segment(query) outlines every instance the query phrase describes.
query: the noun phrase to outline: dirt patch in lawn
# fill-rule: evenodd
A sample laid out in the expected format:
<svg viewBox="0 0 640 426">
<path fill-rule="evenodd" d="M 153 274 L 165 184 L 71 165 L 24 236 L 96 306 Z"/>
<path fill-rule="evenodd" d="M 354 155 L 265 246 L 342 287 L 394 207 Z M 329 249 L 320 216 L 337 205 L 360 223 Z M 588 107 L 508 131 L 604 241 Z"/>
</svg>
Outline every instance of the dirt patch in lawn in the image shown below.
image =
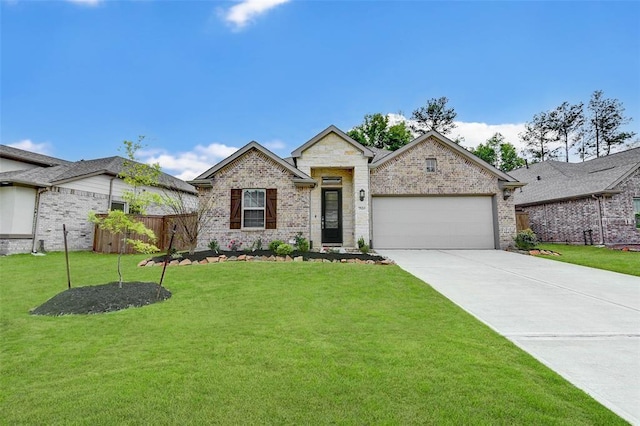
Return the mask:
<svg viewBox="0 0 640 426">
<path fill-rule="evenodd" d="M 66 290 L 56 295 L 40 306 L 30 311 L 31 315 L 43 315 L 56 316 L 74 314 L 96 314 L 116 311 L 133 307 L 139 307 L 163 301 L 171 297 L 171 292 L 155 283 L 145 282 L 126 282 L 121 289 L 116 281 L 106 284 L 93 286 L 77 287 Z"/>
</svg>

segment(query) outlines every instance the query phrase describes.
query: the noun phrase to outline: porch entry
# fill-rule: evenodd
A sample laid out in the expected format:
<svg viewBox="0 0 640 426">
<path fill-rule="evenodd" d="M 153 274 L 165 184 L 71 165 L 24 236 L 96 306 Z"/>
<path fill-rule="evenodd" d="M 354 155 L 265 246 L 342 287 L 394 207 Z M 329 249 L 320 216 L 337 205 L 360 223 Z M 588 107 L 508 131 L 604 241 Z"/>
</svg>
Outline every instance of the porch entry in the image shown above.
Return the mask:
<svg viewBox="0 0 640 426">
<path fill-rule="evenodd" d="M 340 244 L 343 242 L 342 221 L 342 189 L 322 189 L 322 218 L 321 222 L 322 232 L 322 243 L 336 244 Z"/>
</svg>

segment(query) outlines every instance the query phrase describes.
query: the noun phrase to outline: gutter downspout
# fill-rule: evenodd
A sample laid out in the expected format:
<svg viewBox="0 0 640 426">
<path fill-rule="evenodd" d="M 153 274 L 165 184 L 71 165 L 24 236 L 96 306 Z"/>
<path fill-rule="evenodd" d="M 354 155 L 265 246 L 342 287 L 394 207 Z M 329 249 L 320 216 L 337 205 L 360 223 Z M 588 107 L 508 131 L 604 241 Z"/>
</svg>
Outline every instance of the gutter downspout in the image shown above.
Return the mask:
<svg viewBox="0 0 640 426">
<path fill-rule="evenodd" d="M 112 197 L 113 181 L 117 178 L 117 176 L 113 176 L 110 180 L 109 185 L 108 202 L 107 207 L 107 211 L 110 210 L 111 207 Z"/>
<path fill-rule="evenodd" d="M 49 189 L 47 188 L 39 188 L 36 193 L 35 205 L 34 210 L 33 216 L 32 235 L 33 235 L 32 242 L 32 248 L 31 252 L 36 254 L 37 229 L 39 216 L 39 212 L 40 208 L 39 209 L 41 194 Z"/>
<path fill-rule="evenodd" d="M 593 198 L 597 201 L 598 209 L 599 222 L 600 232 L 600 245 L 604 245 L 605 243 L 603 224 L 601 198 L 595 195 L 592 195 L 592 199 Z"/>
<path fill-rule="evenodd" d="M 311 187 L 310 189 L 309 187 L 308 198 L 308 205 L 309 203 L 308 212 L 308 240 L 310 241 L 310 245 L 314 244 L 313 243 L 312 238 L 311 240 L 312 222 L 312 207 L 311 203 L 312 199 L 312 191 L 313 187 Z M 310 246 L 311 250 L 314 247 Z"/>
</svg>

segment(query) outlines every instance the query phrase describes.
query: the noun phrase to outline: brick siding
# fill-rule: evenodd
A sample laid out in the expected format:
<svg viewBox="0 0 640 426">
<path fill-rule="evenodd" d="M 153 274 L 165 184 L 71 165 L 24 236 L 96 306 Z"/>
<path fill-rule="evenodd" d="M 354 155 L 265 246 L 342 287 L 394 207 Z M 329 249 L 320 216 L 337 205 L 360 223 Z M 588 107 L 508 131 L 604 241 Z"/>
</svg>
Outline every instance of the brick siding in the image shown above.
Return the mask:
<svg viewBox="0 0 640 426">
<path fill-rule="evenodd" d="M 532 229 L 541 241 L 584 244 L 583 231 L 592 229 L 594 245 L 603 242 L 607 244 L 640 244 L 640 232 L 635 225 L 635 218 L 633 212 L 633 197 L 640 197 L 640 168 L 618 185 L 615 189 L 623 192 L 604 198 L 600 201 L 592 197 L 524 207 L 521 209 L 529 214 L 529 221 Z M 602 214 L 602 233 L 600 223 L 600 210 Z"/>
<path fill-rule="evenodd" d="M 222 249 L 227 249 L 231 239 L 240 242 L 242 248 L 249 248 L 256 240 L 261 239 L 264 248 L 273 240 L 290 241 L 299 231 L 309 240 L 309 188 L 299 188 L 294 185 L 292 173 L 257 150 L 252 149 L 217 172 L 213 180 L 213 188 L 200 188 L 201 199 L 206 200 L 213 196 L 213 204 L 209 214 L 207 225 L 198 237 L 198 249 L 206 249 L 211 240 L 216 240 Z M 240 189 L 256 188 L 260 189 L 277 188 L 277 220 L 276 229 L 245 230 L 239 229 L 230 229 L 230 192 L 231 188 Z"/>
<path fill-rule="evenodd" d="M 429 138 L 371 171 L 371 178 L 370 189 L 372 195 L 469 195 L 473 194 L 494 196 L 497 204 L 498 231 L 500 248 L 506 248 L 513 245 L 513 238 L 516 232 L 515 213 L 513 202 L 513 196 L 504 201 L 496 176 L 439 142 L 434 138 Z M 435 158 L 437 162 L 437 171 L 431 174 L 426 171 L 426 158 Z"/>
</svg>

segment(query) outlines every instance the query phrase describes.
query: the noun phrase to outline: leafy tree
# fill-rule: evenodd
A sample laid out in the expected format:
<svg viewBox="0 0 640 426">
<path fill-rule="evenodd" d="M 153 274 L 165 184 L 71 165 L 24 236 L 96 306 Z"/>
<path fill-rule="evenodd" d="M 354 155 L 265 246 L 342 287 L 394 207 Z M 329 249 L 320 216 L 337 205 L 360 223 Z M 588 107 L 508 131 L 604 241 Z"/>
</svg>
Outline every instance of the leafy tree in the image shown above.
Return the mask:
<svg viewBox="0 0 640 426">
<path fill-rule="evenodd" d="M 525 161 L 517 155 L 516 149 L 514 145 L 506 141 L 503 135 L 499 133 L 495 133 L 492 137 L 487 140 L 484 144 L 480 144 L 471 152 L 488 163 L 496 167 L 505 172 L 508 172 L 525 164 Z"/>
<path fill-rule="evenodd" d="M 388 117 L 384 116 L 379 113 L 365 115 L 363 123 L 350 130 L 347 134 L 352 138 L 363 145 L 382 149 L 395 150 L 409 143 L 412 138 L 411 133 L 404 122 L 389 127 Z"/>
<path fill-rule="evenodd" d="M 144 137 L 140 136 L 138 142 L 127 141 L 123 142 L 127 158 L 124 162 L 122 170 L 119 176 L 131 188 L 123 193 L 123 199 L 129 204 L 129 214 L 119 210 L 110 210 L 105 218 L 99 218 L 94 211 L 89 213 L 89 220 L 97 224 L 100 229 L 108 231 L 113 234 L 119 234 L 123 237 L 118 256 L 117 267 L 119 278 L 119 287 L 122 288 L 123 279 L 121 269 L 121 258 L 125 251 L 127 244 L 131 244 L 134 250 L 143 253 L 152 253 L 160 250 L 152 243 L 156 241 L 156 237 L 152 230 L 148 229 L 142 222 L 136 219 L 136 215 L 142 215 L 146 213 L 146 209 L 150 204 L 163 202 L 160 195 L 143 189 L 149 186 L 157 186 L 161 168 L 158 164 L 150 165 L 142 164 L 135 161 L 135 154 L 142 147 L 141 143 Z M 143 241 L 140 237 L 146 237 L 151 243 Z"/>
<path fill-rule="evenodd" d="M 587 138 L 584 150 L 583 155 L 594 155 L 598 157 L 602 155 L 609 155 L 612 147 L 623 144 L 634 136 L 636 132 L 626 132 L 620 131 L 621 127 L 629 123 L 631 119 L 624 116 L 624 108 L 621 102 L 617 99 L 607 98 L 603 98 L 603 90 L 594 91 L 587 107 L 590 113 L 587 123 Z"/>
<path fill-rule="evenodd" d="M 388 128 L 388 139 L 385 148 L 389 150 L 394 151 L 409 143 L 413 138 L 413 136 L 409 128 L 407 127 L 405 122 L 401 122 Z"/>
<path fill-rule="evenodd" d="M 525 166 L 525 160 L 518 155 L 515 146 L 510 143 L 506 142 L 500 145 L 500 170 L 507 173 L 517 168 Z"/>
<path fill-rule="evenodd" d="M 379 113 L 374 114 L 366 114 L 364 118 L 364 122 L 350 130 L 347 134 L 355 140 L 366 146 L 372 146 L 378 148 L 384 148 L 388 125 L 388 118 Z"/>
<path fill-rule="evenodd" d="M 411 117 L 416 123 L 411 125 L 411 130 L 420 135 L 421 135 L 433 130 L 441 134 L 446 135 L 452 131 L 456 126 L 454 120 L 457 115 L 453 107 L 447 108 L 448 97 L 441 97 L 439 98 L 433 98 L 428 100 L 425 106 L 420 107 L 414 110 Z"/>
<path fill-rule="evenodd" d="M 542 112 L 538 114 L 535 114 L 531 122 L 525 123 L 525 132 L 519 135 L 521 139 L 527 145 L 527 151 L 532 157 L 534 161 L 544 161 L 554 157 L 555 153 L 549 145 L 556 140 L 553 128 L 549 117 L 550 113 L 546 112 Z"/>
<path fill-rule="evenodd" d="M 561 142 L 564 146 L 566 162 L 569 162 L 569 150 L 573 145 L 581 136 L 581 129 L 584 123 L 583 103 L 572 105 L 565 101 L 554 110 L 550 112 L 548 117 L 550 127 L 555 133 L 555 140 Z"/>
<path fill-rule="evenodd" d="M 500 144 L 504 142 L 504 137 L 500 133 L 496 133 L 483 144 L 481 143 L 474 149 L 471 152 L 488 163 L 496 167 L 498 166 Z"/>
</svg>

